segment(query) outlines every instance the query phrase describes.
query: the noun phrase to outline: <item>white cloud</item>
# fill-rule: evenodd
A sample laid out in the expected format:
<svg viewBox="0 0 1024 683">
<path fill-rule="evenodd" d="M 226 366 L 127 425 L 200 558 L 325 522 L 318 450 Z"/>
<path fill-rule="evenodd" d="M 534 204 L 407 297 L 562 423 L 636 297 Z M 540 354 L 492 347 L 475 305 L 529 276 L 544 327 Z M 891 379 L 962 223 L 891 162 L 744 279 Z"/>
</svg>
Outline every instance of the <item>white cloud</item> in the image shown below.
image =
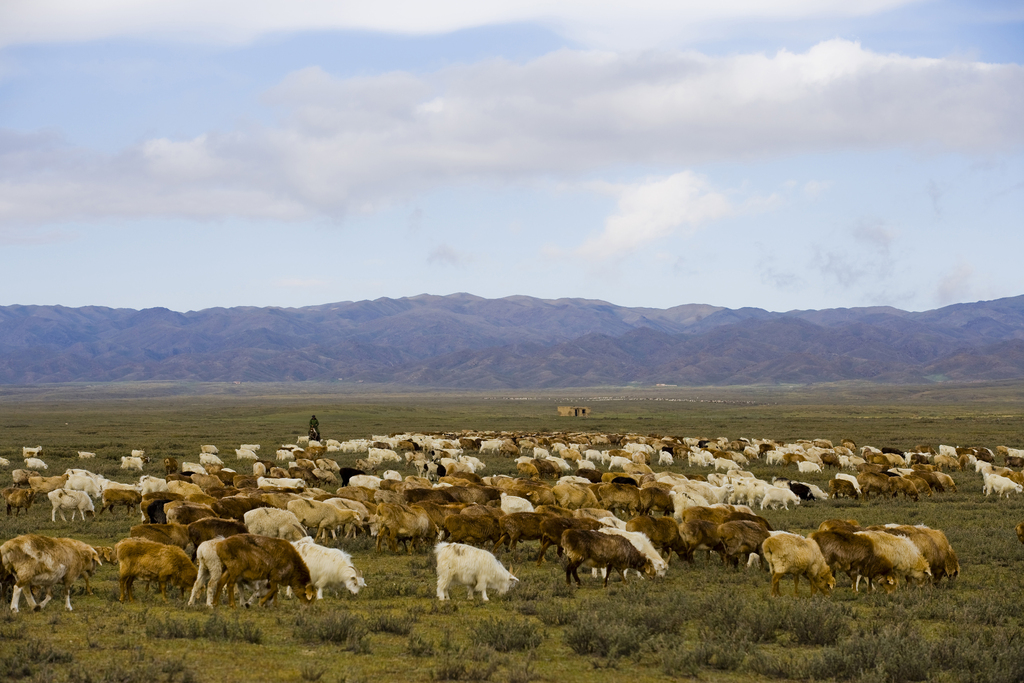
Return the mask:
<svg viewBox="0 0 1024 683">
<path fill-rule="evenodd" d="M 609 217 L 601 234 L 583 245 L 577 250 L 579 255 L 589 258 L 608 259 L 625 255 L 639 247 L 677 232 L 695 230 L 704 223 L 729 215 L 733 210 L 725 196 L 713 190 L 702 177 L 687 171 L 669 177 L 636 184 L 611 188 L 619 197 L 617 213 Z"/>
<path fill-rule="evenodd" d="M 720 0 L 712 3 L 699 0 L 635 0 L 629 4 L 611 0 L 436 0 L 428 3 L 410 0 L 380 0 L 373 2 L 318 0 L 285 3 L 280 0 L 34 0 L 5 0 L 0 28 L 0 45 L 118 38 L 181 40 L 232 44 L 250 42 L 262 36 L 309 30 L 364 30 L 406 34 L 438 34 L 487 25 L 536 22 L 586 44 L 632 48 L 649 46 L 700 35 L 702 27 L 729 21 L 781 21 L 813 18 L 875 15 L 919 0 L 866 0 L 854 3 L 837 0 Z"/>
<path fill-rule="evenodd" d="M 832 181 L 822 181 L 812 180 L 805 183 L 802 189 L 805 195 L 812 197 L 816 197 L 830 188 L 832 185 Z"/>
<path fill-rule="evenodd" d="M 970 264 L 961 262 L 954 269 L 942 274 L 936 289 L 935 298 L 939 306 L 945 306 L 953 303 L 972 300 L 974 294 L 973 281 L 974 269 Z"/>
<path fill-rule="evenodd" d="M 278 279 L 274 281 L 277 286 L 287 288 L 319 288 L 332 284 L 329 280 L 307 279 Z"/>
<path fill-rule="evenodd" d="M 501 183 L 553 179 L 571 182 L 625 166 L 684 168 L 710 161 L 734 161 L 846 149 L 908 148 L 921 151 L 1006 152 L 1020 149 L 1024 136 L 1018 117 L 1024 109 L 1024 67 L 880 55 L 849 41 L 830 40 L 805 52 L 711 57 L 691 52 L 613 53 L 562 49 L 523 65 L 495 60 L 422 74 L 400 72 L 338 80 L 316 66 L 295 72 L 265 94 L 265 102 L 281 114 L 277 124 L 202 135 L 187 140 L 151 139 L 113 156 L 70 147 L 48 134 L 0 134 L 0 226 L 145 217 L 307 219 L 373 211 L 426 190 L 456 183 Z"/>
<path fill-rule="evenodd" d="M 431 251 L 427 258 L 427 263 L 448 266 L 459 266 L 464 265 L 467 261 L 467 255 L 446 244 L 442 244 Z"/>
</svg>

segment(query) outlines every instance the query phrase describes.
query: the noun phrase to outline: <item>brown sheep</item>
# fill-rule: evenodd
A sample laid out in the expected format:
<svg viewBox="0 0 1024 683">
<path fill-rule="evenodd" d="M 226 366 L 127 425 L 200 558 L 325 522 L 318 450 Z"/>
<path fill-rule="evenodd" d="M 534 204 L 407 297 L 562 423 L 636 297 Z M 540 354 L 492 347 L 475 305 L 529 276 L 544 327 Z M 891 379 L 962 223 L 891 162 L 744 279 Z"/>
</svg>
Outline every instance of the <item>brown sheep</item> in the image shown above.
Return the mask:
<svg viewBox="0 0 1024 683">
<path fill-rule="evenodd" d="M 191 588 L 197 577 L 197 571 L 195 566 L 181 548 L 138 538 L 126 538 L 114 545 L 119 565 L 120 602 L 124 602 L 126 597 L 130 603 L 134 601 L 132 590 L 133 584 L 136 579 L 158 582 L 162 598 L 166 602 L 166 587 L 168 582 L 180 588 L 184 599 L 185 592 Z"/>
<path fill-rule="evenodd" d="M 453 503 L 457 502 L 452 494 L 446 489 L 435 489 L 411 488 L 404 491 L 403 495 L 409 504 L 417 504 L 425 502 L 431 502 L 441 504 Z"/>
<path fill-rule="evenodd" d="M 889 483 L 889 490 L 894 498 L 900 493 L 907 497 L 917 502 L 919 498 L 917 486 L 907 478 L 901 477 L 891 477 Z M 867 490 L 863 482 L 862 485 L 862 490 L 864 490 L 866 496 Z M 927 489 L 927 484 L 924 485 Z"/>
<path fill-rule="evenodd" d="M 588 487 L 575 484 L 564 483 L 555 485 L 551 490 L 556 499 L 560 507 L 574 510 L 579 508 L 592 507 L 598 507 L 598 502 L 597 497 Z"/>
<path fill-rule="evenodd" d="M 880 494 L 878 495 L 891 493 L 890 484 L 890 477 L 881 474 L 870 472 L 863 472 L 857 475 L 857 479 L 863 495 L 867 498 L 871 493 Z M 916 488 L 914 488 L 914 495 L 916 500 Z"/>
<path fill-rule="evenodd" d="M 852 527 L 829 530 L 819 530 L 811 533 L 810 538 L 814 539 L 835 575 L 841 571 L 846 573 L 850 579 L 852 587 L 857 590 L 860 578 L 866 578 L 869 591 L 873 584 L 880 584 L 890 591 L 895 587 L 892 562 L 887 558 L 875 552 L 875 548 L 869 539 L 857 535 Z"/>
<path fill-rule="evenodd" d="M 554 517 L 545 514 L 534 512 L 520 512 L 502 516 L 499 520 L 501 535 L 495 543 L 491 552 L 495 552 L 501 545 L 508 545 L 510 551 L 515 558 L 518 541 L 541 541 L 541 522 Z"/>
<path fill-rule="evenodd" d="M 290 587 L 305 606 L 316 600 L 316 592 L 312 585 L 309 571 L 301 556 L 292 544 L 286 540 L 247 534 L 242 534 L 226 538 L 216 544 L 215 550 L 223 566 L 223 572 L 215 589 L 213 604 L 218 604 L 220 595 L 225 586 L 242 582 L 269 581 L 269 590 L 260 601 L 261 607 L 272 599 L 276 602 L 279 585 Z M 235 607 L 235 590 L 228 590 L 229 605 Z"/>
<path fill-rule="evenodd" d="M 566 567 L 566 583 L 571 586 L 571 579 L 575 579 L 577 585 L 582 585 L 576 569 L 587 562 L 594 567 L 605 569 L 604 588 L 608 583 L 612 569 L 617 570 L 624 584 L 626 583 L 625 569 L 633 569 L 650 577 L 655 577 L 655 570 L 652 562 L 625 538 L 596 531 L 577 529 L 568 529 L 563 533 L 561 544 L 569 561 Z"/>
<path fill-rule="evenodd" d="M 779 595 L 779 583 L 783 575 L 791 574 L 794 578 L 794 596 L 798 595 L 799 580 L 801 576 L 806 577 L 811 585 L 811 596 L 818 590 L 827 596 L 835 586 L 835 581 L 829 566 L 816 542 L 798 535 L 784 532 L 776 532 L 762 542 L 763 555 L 772 573 L 770 594 L 773 598 Z"/>
<path fill-rule="evenodd" d="M 647 536 L 651 543 L 667 560 L 673 552 L 680 554 L 685 553 L 685 548 L 679 532 L 679 527 L 675 519 L 667 516 L 655 517 L 647 515 L 642 515 L 629 520 L 624 527 L 626 531 L 643 533 Z"/>
<path fill-rule="evenodd" d="M 72 611 L 70 599 L 72 583 L 81 576 L 87 577 L 102 563 L 96 550 L 83 542 L 68 538 L 53 538 L 26 533 L 0 545 L 0 562 L 15 578 L 11 606 L 12 612 L 18 612 L 20 598 L 23 592 L 30 607 L 36 610 L 42 609 L 50 601 L 52 586 L 58 583 L 63 583 L 66 599 L 66 609 Z M 46 588 L 46 598 L 37 605 L 32 594 L 32 587 Z"/>
<path fill-rule="evenodd" d="M 249 532 L 244 523 L 235 520 L 212 517 L 198 520 L 186 526 L 189 539 L 193 546 L 193 558 L 199 545 L 203 542 L 219 536 L 226 537 Z"/>
<path fill-rule="evenodd" d="M 717 551 L 720 543 L 718 532 L 719 523 L 714 521 L 701 520 L 686 521 L 679 524 L 679 531 L 681 542 L 682 552 L 678 552 L 679 557 L 692 564 L 694 552 L 698 550 Z"/>
<path fill-rule="evenodd" d="M 383 503 L 378 506 L 376 515 L 377 533 L 376 551 L 380 553 L 381 543 L 386 539 L 392 552 L 397 552 L 397 542 L 401 541 L 410 555 L 421 541 L 430 541 L 436 537 L 437 527 L 422 507 L 416 506 L 405 506 Z M 412 541 L 411 547 L 408 541 Z"/>
<path fill-rule="evenodd" d="M 16 517 L 23 508 L 27 513 L 34 501 L 36 493 L 30 489 L 26 489 L 9 487 L 0 491 L 5 499 L 7 512 L 7 517 L 11 516 L 12 508 L 15 512 Z"/>
<path fill-rule="evenodd" d="M 256 508 L 269 507 L 269 505 L 261 499 L 242 495 L 223 497 L 211 506 L 216 516 L 223 519 L 232 519 L 238 521 L 242 521 L 246 512 Z"/>
<path fill-rule="evenodd" d="M 48 477 L 30 477 L 28 483 L 32 490 L 38 494 L 47 494 L 52 491 L 63 488 L 69 477 L 68 473 L 63 475 Z"/>
<path fill-rule="evenodd" d="M 574 517 L 570 518 L 560 517 L 551 517 L 541 522 L 541 529 L 540 548 L 536 562 L 538 566 L 545 561 L 546 550 L 552 545 L 556 545 L 556 553 L 560 558 L 563 554 L 563 549 L 561 545 L 562 534 L 569 529 L 582 529 L 595 531 L 605 526 L 596 520 L 583 517 Z"/>
<path fill-rule="evenodd" d="M 486 544 L 493 544 L 501 537 L 501 531 L 497 519 L 490 515 L 470 515 L 454 514 L 446 517 L 443 521 L 443 528 L 446 534 L 445 541 L 482 546 Z"/>
<path fill-rule="evenodd" d="M 205 517 L 217 517 L 216 513 L 210 505 L 189 502 L 187 501 L 174 501 L 165 505 L 165 513 L 169 523 L 175 523 L 186 525 Z"/>
<path fill-rule="evenodd" d="M 738 520 L 722 523 L 718 528 L 719 544 L 718 551 L 724 564 L 729 564 L 738 569 L 740 560 L 754 554 L 761 555 L 761 543 L 769 537 L 769 533 L 763 524 L 754 521 L 744 520 Z"/>
<path fill-rule="evenodd" d="M 130 537 L 144 539 L 168 545 L 176 546 L 184 550 L 190 543 L 188 529 L 185 525 L 174 523 L 164 524 L 142 524 L 131 527 L 130 532 Z"/>
<path fill-rule="evenodd" d="M 102 514 L 105 510 L 109 510 L 113 516 L 114 507 L 120 505 L 125 507 L 126 514 L 131 514 L 137 510 L 142 503 L 143 497 L 139 492 L 132 489 L 106 488 L 102 494 L 102 500 L 103 504 L 98 513 Z M 167 492 L 157 492 L 157 495 L 167 495 Z"/>
<path fill-rule="evenodd" d="M 517 471 L 520 475 L 534 479 L 540 479 L 540 473 L 537 467 L 531 462 L 522 462 L 517 464 Z"/>
<path fill-rule="evenodd" d="M 624 484 L 611 483 L 598 486 L 597 495 L 602 506 L 612 512 L 620 511 L 627 517 L 636 516 L 640 507 L 640 491 L 637 487 Z"/>
<path fill-rule="evenodd" d="M 657 485 L 649 485 L 641 488 L 639 492 L 640 496 L 640 503 L 639 510 L 640 514 L 645 515 L 651 514 L 655 511 L 660 511 L 664 515 L 670 515 L 674 513 L 674 505 L 669 490 Z"/>
<path fill-rule="evenodd" d="M 829 481 L 830 497 L 834 499 L 841 497 L 846 497 L 855 499 L 860 498 L 855 486 L 850 481 L 842 479 L 833 479 Z"/>
</svg>

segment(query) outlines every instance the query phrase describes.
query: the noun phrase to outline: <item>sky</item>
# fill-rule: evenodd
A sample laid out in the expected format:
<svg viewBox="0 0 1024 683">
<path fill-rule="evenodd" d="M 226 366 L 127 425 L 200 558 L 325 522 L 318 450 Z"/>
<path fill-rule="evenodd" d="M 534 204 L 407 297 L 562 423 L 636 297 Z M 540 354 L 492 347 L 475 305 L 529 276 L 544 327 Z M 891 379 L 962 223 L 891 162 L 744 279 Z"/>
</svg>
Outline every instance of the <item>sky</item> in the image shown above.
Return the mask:
<svg viewBox="0 0 1024 683">
<path fill-rule="evenodd" d="M 297 307 L 343 301 L 464 292 L 488 298 L 525 295 L 549 299 L 575 297 L 659 308 L 695 303 L 778 311 L 884 305 L 915 311 L 1024 293 L 1024 2 L 944 0 L 606 1 L 602 0 L 378 2 L 239 0 L 4 0 L 0 13 L 0 305 L 164 307 L 180 311 L 237 306 Z"/>
</svg>

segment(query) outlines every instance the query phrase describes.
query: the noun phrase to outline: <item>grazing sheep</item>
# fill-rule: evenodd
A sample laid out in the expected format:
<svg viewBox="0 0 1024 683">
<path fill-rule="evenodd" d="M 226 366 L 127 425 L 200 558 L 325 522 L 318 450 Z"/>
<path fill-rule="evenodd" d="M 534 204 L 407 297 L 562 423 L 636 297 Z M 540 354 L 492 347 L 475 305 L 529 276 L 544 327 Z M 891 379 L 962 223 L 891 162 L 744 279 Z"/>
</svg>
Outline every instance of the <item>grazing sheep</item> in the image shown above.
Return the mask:
<svg viewBox="0 0 1024 683">
<path fill-rule="evenodd" d="M 30 489 L 8 487 L 0 491 L 4 498 L 6 503 L 7 517 L 11 516 L 12 508 L 17 517 L 23 508 L 28 513 L 35 498 L 35 492 Z"/>
<path fill-rule="evenodd" d="M 70 585 L 81 576 L 88 577 L 102 562 L 97 551 L 92 547 L 78 540 L 67 538 L 56 538 L 27 534 L 12 539 L 0 546 L 0 562 L 15 578 L 11 607 L 12 612 L 18 612 L 20 599 L 23 592 L 30 607 L 36 610 L 42 609 L 50 600 L 52 587 L 59 582 L 64 586 L 67 610 L 71 612 Z M 32 594 L 32 587 L 46 588 L 46 597 L 38 606 Z"/>
<path fill-rule="evenodd" d="M 437 561 L 437 599 L 443 601 L 449 599 L 449 589 L 452 583 L 464 585 L 468 590 L 468 599 L 473 600 L 475 592 L 479 592 L 484 602 L 488 601 L 487 590 L 495 591 L 502 595 L 508 592 L 519 581 L 491 553 L 485 550 L 462 544 L 441 542 L 437 544 L 434 550 Z"/>
<path fill-rule="evenodd" d="M 333 538 L 337 538 L 337 530 L 355 522 L 359 514 L 352 510 L 343 511 L 329 503 L 303 499 L 291 500 L 287 505 L 287 510 L 293 513 L 304 527 L 317 530 L 316 541 L 325 538 L 328 530 Z"/>
<path fill-rule="evenodd" d="M 129 534 L 130 538 L 139 538 L 178 547 L 184 550 L 190 543 L 187 526 L 175 523 L 145 523 L 131 527 Z"/>
<path fill-rule="evenodd" d="M 501 491 L 500 495 L 501 505 L 501 509 L 504 514 L 510 514 L 518 512 L 534 512 L 534 507 L 529 501 L 524 498 L 516 496 L 511 496 Z"/>
<path fill-rule="evenodd" d="M 119 565 L 119 582 L 120 592 L 119 601 L 124 603 L 126 596 L 129 602 L 134 602 L 132 591 L 133 584 L 136 579 L 155 581 L 159 584 L 162 599 L 166 602 L 166 587 L 168 583 L 180 588 L 183 599 L 187 589 L 194 584 L 198 571 L 181 548 L 138 538 L 125 538 L 114 545 Z"/>
<path fill-rule="evenodd" d="M 30 477 L 28 482 L 31 489 L 37 494 L 47 494 L 52 491 L 63 488 L 66 484 L 69 478 L 68 473 L 63 475 L 51 477 Z"/>
<path fill-rule="evenodd" d="M 25 467 L 30 469 L 37 470 L 44 470 L 48 469 L 48 465 L 43 461 L 41 459 L 32 457 L 32 458 L 24 458 Z"/>
<path fill-rule="evenodd" d="M 605 570 L 604 587 L 606 587 L 613 568 L 617 570 L 624 584 L 626 583 L 625 569 L 635 569 L 650 577 L 654 577 L 656 570 L 650 559 L 637 549 L 629 539 L 619 536 L 606 534 L 601 531 L 591 531 L 579 529 L 568 529 L 563 533 L 561 544 L 569 561 L 566 567 L 566 584 L 571 585 L 573 579 L 581 586 L 577 571 L 579 567 L 585 564 Z"/>
<path fill-rule="evenodd" d="M 921 583 L 934 576 L 928 562 L 919 549 L 909 537 L 890 534 L 883 531 L 864 530 L 855 533 L 869 539 L 873 545 L 876 553 L 888 560 L 893 565 L 893 578 L 897 586 L 901 578 Z"/>
<path fill-rule="evenodd" d="M 342 550 L 329 548 L 317 545 L 313 539 L 307 537 L 293 542 L 294 547 L 298 550 L 309 571 L 312 586 L 316 589 L 316 599 L 323 599 L 323 588 L 342 586 L 355 596 L 366 584 L 361 574 L 352 563 L 351 556 Z"/>
<path fill-rule="evenodd" d="M 299 540 L 307 535 L 298 518 L 295 514 L 289 511 L 276 508 L 257 508 L 244 513 L 244 522 L 250 534 L 255 534 L 292 541 Z"/>
<path fill-rule="evenodd" d="M 797 463 L 798 471 L 802 473 L 818 473 L 822 472 L 821 466 L 817 463 L 812 461 L 802 461 Z"/>
<path fill-rule="evenodd" d="M 276 604 L 277 588 L 282 584 L 292 588 L 303 604 L 311 604 L 316 598 L 309 571 L 297 549 L 290 543 L 282 539 L 250 534 L 241 534 L 226 538 L 213 544 L 224 570 L 214 590 L 213 604 L 217 605 L 222 589 L 227 585 L 242 582 L 269 581 L 269 590 L 260 600 L 261 607 L 273 598 Z M 229 590 L 229 606 L 235 607 L 235 590 Z"/>
<path fill-rule="evenodd" d="M 800 505 L 800 498 L 791 489 L 774 486 L 766 488 L 764 496 L 761 501 L 760 508 L 762 510 L 769 506 L 776 510 L 780 505 L 788 510 L 788 506 L 791 502 L 795 505 Z"/>
<path fill-rule="evenodd" d="M 129 489 L 123 489 L 107 488 L 102 493 L 102 505 L 99 513 L 101 513 L 108 509 L 113 516 L 114 507 L 121 505 L 125 507 L 126 514 L 130 514 L 136 511 L 142 503 L 142 494 L 137 491 Z"/>
<path fill-rule="evenodd" d="M 768 538 L 763 541 L 762 546 L 763 555 L 772 573 L 770 594 L 773 598 L 779 595 L 779 582 L 784 575 L 791 574 L 794 578 L 794 596 L 798 595 L 799 578 L 805 575 L 811 585 L 811 596 L 818 590 L 828 596 L 835 587 L 835 581 L 831 571 L 816 541 L 798 535 L 785 532 L 771 532 Z"/>
<path fill-rule="evenodd" d="M 1007 477 L 996 474 L 985 474 L 983 490 L 986 496 L 994 492 L 999 497 L 1004 495 L 1008 498 L 1013 491 L 1019 494 L 1024 490 L 1024 486 L 1013 481 Z"/>
<path fill-rule="evenodd" d="M 143 471 L 144 467 L 142 459 L 138 457 L 133 457 L 123 456 L 121 459 L 121 469 L 134 469 L 138 471 Z"/>
<path fill-rule="evenodd" d="M 200 454 L 200 464 L 204 466 L 215 465 L 219 465 L 223 466 L 223 462 L 217 455 L 210 453 L 205 452 Z"/>
<path fill-rule="evenodd" d="M 72 515 L 71 521 L 74 521 L 76 512 L 80 514 L 83 522 L 87 512 L 91 518 L 95 516 L 95 510 L 92 500 L 88 494 L 78 491 L 70 491 L 62 489 L 56 489 L 47 494 L 52 506 L 51 521 L 55 523 L 55 516 L 59 513 L 63 521 L 67 521 L 64 512 L 70 510 Z"/>
</svg>

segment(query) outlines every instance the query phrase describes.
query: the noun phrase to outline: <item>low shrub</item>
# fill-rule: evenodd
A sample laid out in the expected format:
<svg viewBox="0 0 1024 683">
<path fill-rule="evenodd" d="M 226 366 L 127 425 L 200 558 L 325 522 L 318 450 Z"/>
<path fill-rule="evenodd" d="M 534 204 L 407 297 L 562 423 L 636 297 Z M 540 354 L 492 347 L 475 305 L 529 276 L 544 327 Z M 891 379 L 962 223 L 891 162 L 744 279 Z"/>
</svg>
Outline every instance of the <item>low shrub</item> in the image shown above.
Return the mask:
<svg viewBox="0 0 1024 683">
<path fill-rule="evenodd" d="M 401 615 L 391 612 L 377 614 L 369 619 L 367 625 L 370 631 L 388 633 L 405 636 L 409 635 L 416 621 L 415 617 L 408 615 Z"/>
<path fill-rule="evenodd" d="M 567 646 L 578 654 L 599 656 L 613 659 L 622 656 L 627 656 L 638 652 L 646 639 L 647 633 L 644 629 L 629 624 L 623 621 L 607 621 L 596 615 L 581 615 L 564 630 L 563 639 Z"/>
<path fill-rule="evenodd" d="M 522 651 L 537 648 L 545 637 L 535 623 L 527 619 L 503 618 L 498 617 L 479 622 L 475 630 L 477 642 L 488 646 L 499 652 Z"/>
<path fill-rule="evenodd" d="M 349 612 L 340 611 L 324 615 L 314 615 L 300 614 L 296 620 L 294 637 L 298 640 L 328 642 L 336 644 L 352 652 L 363 654 L 368 654 L 370 650 L 367 625 L 363 619 Z"/>
</svg>

